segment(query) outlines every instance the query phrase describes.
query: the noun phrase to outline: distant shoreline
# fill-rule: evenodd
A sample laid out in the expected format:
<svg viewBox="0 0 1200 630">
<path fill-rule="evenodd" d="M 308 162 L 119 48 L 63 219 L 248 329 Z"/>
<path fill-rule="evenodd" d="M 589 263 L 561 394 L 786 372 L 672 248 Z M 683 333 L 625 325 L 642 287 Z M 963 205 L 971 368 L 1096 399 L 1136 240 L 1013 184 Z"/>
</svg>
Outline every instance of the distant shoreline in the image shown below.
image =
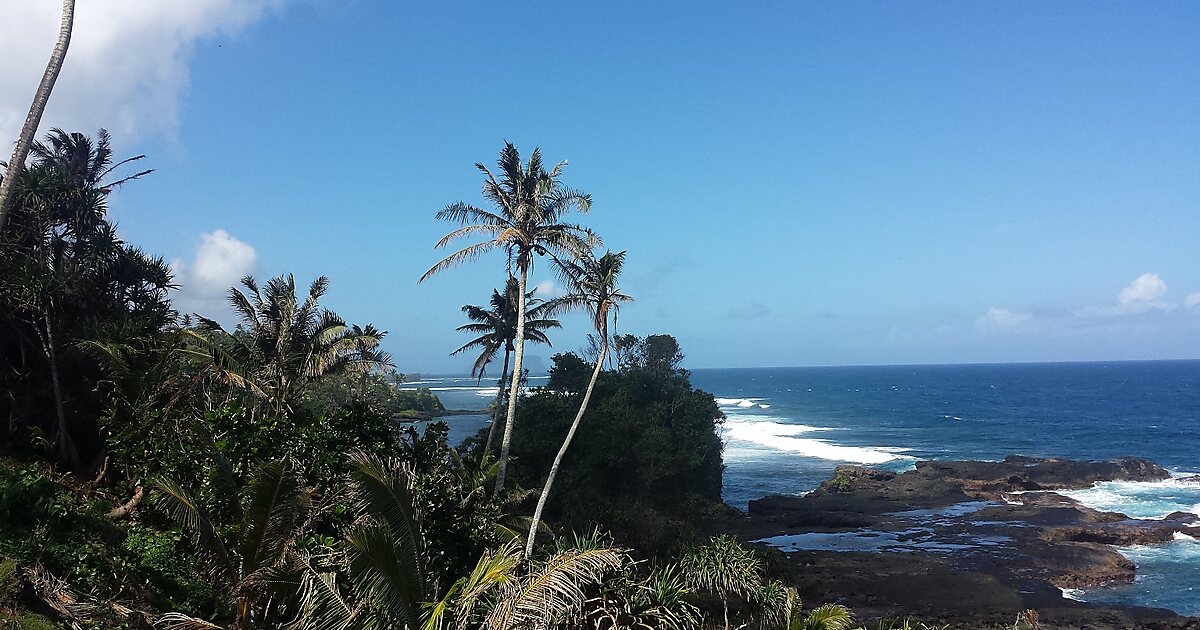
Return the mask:
<svg viewBox="0 0 1200 630">
<path fill-rule="evenodd" d="M 404 415 L 398 415 L 397 418 L 403 421 L 423 421 L 441 417 L 452 416 L 488 415 L 488 410 L 474 410 L 455 409 L 451 410 L 429 411 L 414 411 L 408 412 Z"/>
</svg>

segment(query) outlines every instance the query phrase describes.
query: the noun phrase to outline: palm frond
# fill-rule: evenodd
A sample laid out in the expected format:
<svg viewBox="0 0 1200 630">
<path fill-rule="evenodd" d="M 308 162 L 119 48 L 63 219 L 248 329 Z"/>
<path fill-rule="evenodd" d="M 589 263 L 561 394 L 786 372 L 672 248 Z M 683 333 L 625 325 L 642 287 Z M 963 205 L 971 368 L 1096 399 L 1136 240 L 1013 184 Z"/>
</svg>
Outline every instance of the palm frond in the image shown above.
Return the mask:
<svg viewBox="0 0 1200 630">
<path fill-rule="evenodd" d="M 153 504 L 175 522 L 191 537 L 199 559 L 205 564 L 218 583 L 229 584 L 236 582 L 239 571 L 237 565 L 229 553 L 214 524 L 204 507 L 196 501 L 179 485 L 167 479 L 159 479 L 155 485 L 158 492 L 154 494 Z"/>
<path fill-rule="evenodd" d="M 154 622 L 154 627 L 166 630 L 226 630 L 223 626 L 217 625 L 201 619 L 191 617 L 185 614 L 172 612 L 165 614 L 160 617 Z"/>
<path fill-rule="evenodd" d="M 810 612 L 801 626 L 803 630 L 849 630 L 853 624 L 853 617 L 851 611 L 844 606 L 837 604 L 826 604 Z"/>
<path fill-rule="evenodd" d="M 440 272 L 474 260 L 498 247 L 500 243 L 499 239 L 492 241 L 486 241 L 465 247 L 447 256 L 433 266 L 418 279 L 419 284 Z"/>
<path fill-rule="evenodd" d="M 619 569 L 625 562 L 625 551 L 612 548 L 570 550 L 556 553 L 534 569 L 518 583 L 506 589 L 487 618 L 488 627 L 503 630 L 527 626 L 540 627 L 552 626 L 581 608 L 586 600 L 584 588 L 599 583 L 607 573 Z"/>
</svg>

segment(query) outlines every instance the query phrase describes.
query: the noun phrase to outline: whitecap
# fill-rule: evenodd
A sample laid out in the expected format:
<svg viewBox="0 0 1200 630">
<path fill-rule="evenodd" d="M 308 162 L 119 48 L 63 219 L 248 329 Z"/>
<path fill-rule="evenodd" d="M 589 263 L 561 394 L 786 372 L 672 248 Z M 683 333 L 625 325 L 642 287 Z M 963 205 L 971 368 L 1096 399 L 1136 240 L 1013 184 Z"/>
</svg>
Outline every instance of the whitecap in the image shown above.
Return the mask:
<svg viewBox="0 0 1200 630">
<path fill-rule="evenodd" d="M 821 427 L 772 421 L 766 417 L 733 416 L 728 418 L 723 428 L 727 442 L 751 443 L 777 450 L 795 453 L 802 456 L 834 461 L 861 464 L 881 464 L 900 459 L 913 459 L 909 456 L 870 447 L 847 446 L 834 443 L 827 440 L 799 437 L 806 434 L 834 430 L 828 427 Z M 727 455 L 733 455 L 732 450 L 727 450 Z"/>
<path fill-rule="evenodd" d="M 765 410 L 770 408 L 772 406 L 768 404 L 759 404 L 758 407 Z"/>
<path fill-rule="evenodd" d="M 1084 593 L 1083 589 L 1061 588 L 1063 598 L 1078 601 L 1084 601 L 1083 597 Z"/>
<path fill-rule="evenodd" d="M 1200 515 L 1200 482 L 1189 476 L 1174 476 L 1165 480 L 1149 482 L 1115 481 L 1098 483 L 1087 489 L 1060 492 L 1087 506 L 1098 510 L 1120 512 L 1135 518 L 1152 519 L 1161 519 L 1174 512 L 1190 512 Z"/>
<path fill-rule="evenodd" d="M 1196 542 L 1200 542 L 1197 538 L 1181 532 L 1173 532 L 1173 540 L 1178 541 Z"/>
<path fill-rule="evenodd" d="M 714 399 L 720 407 L 731 407 L 748 408 L 756 406 L 763 398 L 729 398 L 719 397 Z"/>
</svg>

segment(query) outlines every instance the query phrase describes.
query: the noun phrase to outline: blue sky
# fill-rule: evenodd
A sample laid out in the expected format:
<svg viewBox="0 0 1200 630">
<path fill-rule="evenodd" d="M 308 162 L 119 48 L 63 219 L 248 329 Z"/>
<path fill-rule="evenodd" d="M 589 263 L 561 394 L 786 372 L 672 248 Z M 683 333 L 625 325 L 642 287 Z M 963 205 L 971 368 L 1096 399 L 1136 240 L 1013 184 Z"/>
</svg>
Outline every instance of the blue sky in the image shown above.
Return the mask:
<svg viewBox="0 0 1200 630">
<path fill-rule="evenodd" d="M 271 0 L 258 15 L 198 33 L 174 53 L 185 75 L 170 119 L 142 129 L 137 115 L 116 138 L 119 153 L 147 153 L 156 174 L 121 191 L 113 210 L 127 239 L 177 262 L 187 306 L 217 310 L 214 286 L 236 271 L 333 278 L 327 304 L 349 319 L 389 329 L 388 345 L 402 370 L 458 371 L 469 363 L 445 356 L 465 340 L 453 331 L 464 303 L 482 303 L 505 276 L 499 254 L 417 286 L 415 279 L 439 257 L 431 245 L 453 226 L 434 221 L 433 213 L 454 200 L 481 203 L 475 161 L 493 164 L 504 139 L 570 162 L 564 180 L 594 195 L 594 212 L 583 220 L 628 255 L 625 289 L 639 300 L 621 312 L 620 332 L 676 334 L 692 367 L 1200 357 L 1200 5 L 1193 3 L 594 3 L 404 3 Z M 580 319 L 554 337 L 557 349 L 576 349 L 586 331 Z"/>
</svg>

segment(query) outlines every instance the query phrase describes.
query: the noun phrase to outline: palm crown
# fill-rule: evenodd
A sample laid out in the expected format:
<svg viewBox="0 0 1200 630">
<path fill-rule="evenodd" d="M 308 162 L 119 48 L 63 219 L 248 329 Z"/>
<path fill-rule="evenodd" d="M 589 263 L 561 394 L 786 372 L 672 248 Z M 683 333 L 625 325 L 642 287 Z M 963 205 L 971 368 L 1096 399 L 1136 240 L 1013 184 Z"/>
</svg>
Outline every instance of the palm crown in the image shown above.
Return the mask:
<svg viewBox="0 0 1200 630">
<path fill-rule="evenodd" d="M 446 269 L 467 262 L 496 249 L 504 249 L 513 265 L 520 270 L 529 270 L 534 255 L 552 255 L 569 258 L 600 245 L 601 239 L 589 229 L 576 224 L 562 222 L 562 216 L 574 209 L 587 213 L 592 202 L 588 194 L 561 185 L 559 175 L 566 162 L 560 162 L 548 171 L 544 167 L 539 149 L 535 149 L 526 164 L 522 164 L 519 153 L 512 143 L 506 143 L 498 162 L 500 173 L 499 178 L 480 162 L 475 167 L 486 177 L 481 192 L 495 207 L 495 211 L 484 210 L 463 202 L 451 204 L 437 214 L 437 218 L 462 224 L 443 238 L 434 246 L 441 249 L 458 240 L 479 235 L 489 238 L 456 251 L 435 264 L 420 278 L 419 283 Z"/>
<path fill-rule="evenodd" d="M 488 308 L 472 305 L 463 305 L 462 310 L 472 322 L 458 327 L 457 331 L 475 333 L 480 335 L 453 352 L 452 356 L 477 348 L 481 351 L 472 368 L 472 375 L 482 379 L 486 368 L 501 350 L 513 351 L 517 332 L 517 294 L 519 287 L 517 278 L 509 277 L 504 293 L 494 289 Z M 543 301 L 534 297 L 534 291 L 526 294 L 525 336 L 527 340 L 552 346 L 544 331 L 561 327 L 559 321 L 548 317 L 558 306 L 557 301 Z"/>
<path fill-rule="evenodd" d="M 621 292 L 617 283 L 623 269 L 626 252 L 607 252 L 598 258 L 590 251 L 573 260 L 555 260 L 559 275 L 569 287 L 570 293 L 556 300 L 552 306 L 556 310 L 567 308 L 582 308 L 587 311 L 596 330 L 603 336 L 602 341 L 607 338 L 609 314 L 615 316 L 621 305 L 634 301 L 632 297 Z"/>
<path fill-rule="evenodd" d="M 327 291 L 329 280 L 325 276 L 314 280 L 303 303 L 297 297 L 294 277 L 290 274 L 272 279 L 261 289 L 253 277 L 247 276 L 241 281 L 247 292 L 232 288 L 228 299 L 241 320 L 239 330 L 229 335 L 214 321 L 202 318 L 201 325 L 211 333 L 226 333 L 217 337 L 201 337 L 203 356 L 212 360 L 221 375 L 266 397 L 277 415 L 283 413 L 292 397 L 303 385 L 324 375 L 345 369 L 361 371 L 391 367 L 391 357 L 378 346 L 386 333 L 371 326 L 349 326 L 339 315 L 318 306 L 318 301 Z"/>
</svg>

